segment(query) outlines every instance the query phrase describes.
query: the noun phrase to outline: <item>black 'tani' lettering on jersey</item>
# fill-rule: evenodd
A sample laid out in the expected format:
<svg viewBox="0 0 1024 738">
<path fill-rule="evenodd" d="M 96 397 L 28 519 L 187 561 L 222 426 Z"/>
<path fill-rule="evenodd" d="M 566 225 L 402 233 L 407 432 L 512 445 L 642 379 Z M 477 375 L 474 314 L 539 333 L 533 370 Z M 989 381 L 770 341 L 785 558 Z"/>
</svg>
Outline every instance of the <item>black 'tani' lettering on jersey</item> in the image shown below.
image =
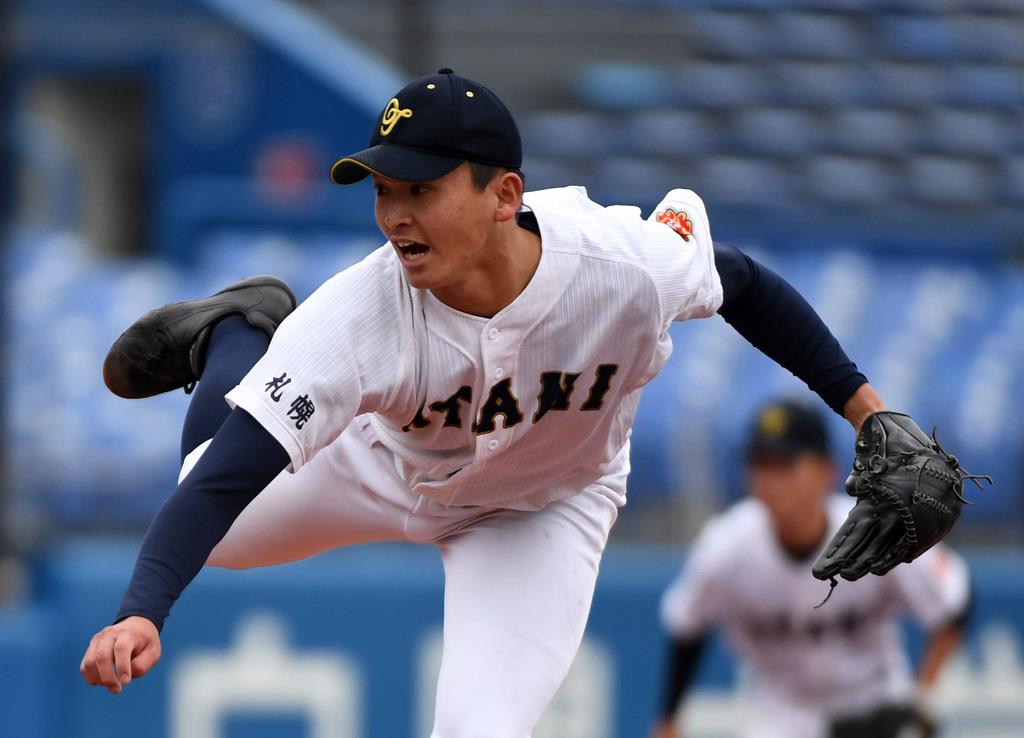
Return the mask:
<svg viewBox="0 0 1024 738">
<path fill-rule="evenodd" d="M 478 412 L 478 419 L 470 426 L 474 434 L 481 435 L 496 431 L 495 418 L 500 415 L 504 417 L 504 427 L 509 428 L 522 422 L 524 417 L 520 407 L 519 398 L 511 391 L 511 377 L 493 385 Z M 537 408 L 530 423 L 536 423 L 551 411 L 569 411 L 576 383 L 582 373 L 576 372 L 548 371 L 539 375 L 540 390 L 537 396 Z M 455 393 L 444 399 L 421 405 L 412 419 L 402 427 L 403 433 L 430 427 L 432 420 L 424 414 L 426 410 L 443 415 L 442 428 L 463 428 L 462 407 L 473 402 L 473 388 L 464 384 Z M 589 389 L 587 398 L 579 408 L 582 412 L 600 410 L 612 386 L 612 380 L 620 366 L 616 364 L 599 364 L 595 371 L 595 378 Z"/>
<path fill-rule="evenodd" d="M 418 409 L 413 419 L 402 428 L 403 432 L 408 432 L 413 429 L 421 429 L 431 425 L 430 420 L 423 415 L 424 406 L 422 404 Z"/>
<path fill-rule="evenodd" d="M 509 377 L 492 386 L 488 397 L 481 407 L 478 420 L 472 426 L 473 433 L 484 434 L 495 431 L 495 417 L 501 414 L 504 418 L 504 428 L 509 428 L 521 422 L 523 418 L 518 399 L 511 391 L 511 378 Z"/>
<path fill-rule="evenodd" d="M 569 405 L 576 381 L 580 375 L 579 373 L 551 371 L 542 373 L 540 380 L 541 388 L 538 398 L 538 407 L 531 422 L 536 423 L 550 410 L 564 411 L 569 409 Z"/>
<path fill-rule="evenodd" d="M 602 407 L 605 396 L 611 388 L 611 380 L 619 369 L 619 365 L 615 364 L 600 364 L 595 371 L 596 378 L 590 389 L 588 397 L 580 409 L 582 411 L 589 411 L 598 410 Z"/>
<path fill-rule="evenodd" d="M 472 401 L 472 387 L 463 385 L 453 395 L 442 401 L 437 401 L 430 404 L 430 410 L 439 413 L 444 413 L 443 427 L 447 427 L 462 428 L 462 423 L 460 402 L 468 403 Z"/>
</svg>

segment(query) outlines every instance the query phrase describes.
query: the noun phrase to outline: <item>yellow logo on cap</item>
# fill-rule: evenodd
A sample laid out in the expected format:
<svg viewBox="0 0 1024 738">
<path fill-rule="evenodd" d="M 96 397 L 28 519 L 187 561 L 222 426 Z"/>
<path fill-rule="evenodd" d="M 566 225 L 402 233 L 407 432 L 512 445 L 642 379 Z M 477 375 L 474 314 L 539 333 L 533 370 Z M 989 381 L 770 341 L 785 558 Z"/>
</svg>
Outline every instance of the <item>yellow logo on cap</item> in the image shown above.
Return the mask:
<svg viewBox="0 0 1024 738">
<path fill-rule="evenodd" d="M 392 131 L 400 119 L 412 117 L 413 113 L 412 109 L 402 109 L 397 98 L 392 98 L 385 108 L 381 119 L 380 132 L 382 136 L 388 136 Z"/>
<path fill-rule="evenodd" d="M 787 423 L 787 416 L 785 410 L 779 407 L 773 407 L 767 409 L 762 413 L 759 424 L 761 432 L 765 435 L 772 437 L 777 437 L 785 434 Z"/>
</svg>

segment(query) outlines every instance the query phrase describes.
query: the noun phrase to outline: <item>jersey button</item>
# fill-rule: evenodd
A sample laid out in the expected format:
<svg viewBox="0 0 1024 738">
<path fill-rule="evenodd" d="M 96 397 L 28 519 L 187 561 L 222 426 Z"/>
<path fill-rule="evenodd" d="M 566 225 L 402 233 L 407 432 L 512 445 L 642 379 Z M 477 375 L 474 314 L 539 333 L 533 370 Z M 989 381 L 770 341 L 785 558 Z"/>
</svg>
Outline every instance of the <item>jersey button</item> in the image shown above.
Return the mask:
<svg viewBox="0 0 1024 738">
<path fill-rule="evenodd" d="M 503 369 L 499 367 L 495 369 L 494 374 L 494 378 L 496 379 L 500 379 L 503 375 Z"/>
<path fill-rule="evenodd" d="M 487 443 L 487 448 L 492 451 L 498 448 L 499 444 L 499 440 L 492 439 Z"/>
<path fill-rule="evenodd" d="M 491 341 L 496 340 L 500 332 L 499 329 L 491 327 L 488 332 L 488 336 Z"/>
</svg>

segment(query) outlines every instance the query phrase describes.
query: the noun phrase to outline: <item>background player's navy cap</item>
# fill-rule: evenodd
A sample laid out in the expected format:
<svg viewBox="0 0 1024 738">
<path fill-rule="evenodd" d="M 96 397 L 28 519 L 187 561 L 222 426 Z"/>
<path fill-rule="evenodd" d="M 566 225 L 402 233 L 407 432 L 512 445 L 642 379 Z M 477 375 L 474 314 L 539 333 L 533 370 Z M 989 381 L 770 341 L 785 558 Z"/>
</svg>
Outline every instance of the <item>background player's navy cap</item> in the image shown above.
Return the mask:
<svg viewBox="0 0 1024 738">
<path fill-rule="evenodd" d="M 786 400 L 767 404 L 757 414 L 749 434 L 747 449 L 747 461 L 753 463 L 766 459 L 791 460 L 805 453 L 826 457 L 830 456 L 829 432 L 827 424 L 821 413 L 798 401 Z"/>
<path fill-rule="evenodd" d="M 401 90 L 387 103 L 376 124 L 368 148 L 340 159 L 331 168 L 331 179 L 338 184 L 350 184 L 361 180 L 371 173 L 403 181 L 430 181 L 445 175 L 466 160 L 519 170 L 522 162 L 522 149 L 519 131 L 511 114 L 498 97 L 484 86 L 454 74 L 451 69 L 443 68 L 438 73 L 415 80 Z"/>
</svg>

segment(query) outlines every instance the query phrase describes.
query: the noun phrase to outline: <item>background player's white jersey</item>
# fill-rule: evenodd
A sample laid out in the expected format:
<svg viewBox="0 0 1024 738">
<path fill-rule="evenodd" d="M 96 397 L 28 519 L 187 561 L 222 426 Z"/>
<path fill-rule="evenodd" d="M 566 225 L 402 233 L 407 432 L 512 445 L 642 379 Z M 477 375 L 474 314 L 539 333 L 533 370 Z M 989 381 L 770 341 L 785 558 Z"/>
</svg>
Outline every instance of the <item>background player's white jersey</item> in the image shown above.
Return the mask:
<svg viewBox="0 0 1024 738">
<path fill-rule="evenodd" d="M 963 611 L 968 597 L 968 577 L 965 562 L 941 543 L 910 564 L 900 565 L 883 577 L 868 575 L 854 582 L 841 581 L 828 602 L 818 610 L 813 608 L 824 599 L 828 586 L 810 575 L 811 560 L 795 560 L 780 547 L 766 509 L 755 498 L 741 501 L 706 526 L 694 544 L 685 569 L 663 596 L 661 611 L 665 627 L 676 636 L 696 635 L 721 626 L 732 648 L 749 669 L 755 703 L 784 703 L 813 709 L 823 715 L 856 710 L 890 700 L 907 699 L 913 695 L 913 681 L 899 630 L 899 616 L 909 613 L 927 630 L 942 625 Z M 853 502 L 843 495 L 828 500 L 829 538 L 844 520 Z"/>
<path fill-rule="evenodd" d="M 523 204 L 537 216 L 543 248 L 538 268 L 523 293 L 490 320 L 448 308 L 428 291 L 411 288 L 390 243 L 327 282 L 282 323 L 267 353 L 228 397 L 263 424 L 289 453 L 294 471 L 336 438 L 357 414 L 372 413 L 369 430 L 395 454 L 400 474 L 415 492 L 446 504 L 534 508 L 575 493 L 602 476 L 628 466 L 628 440 L 641 389 L 663 365 L 672 349 L 667 330 L 672 321 L 712 315 L 723 301 L 706 213 L 700 198 L 688 190 L 673 190 L 646 222 L 636 207 L 602 207 L 589 200 L 581 187 L 526 193 Z"/>
</svg>

